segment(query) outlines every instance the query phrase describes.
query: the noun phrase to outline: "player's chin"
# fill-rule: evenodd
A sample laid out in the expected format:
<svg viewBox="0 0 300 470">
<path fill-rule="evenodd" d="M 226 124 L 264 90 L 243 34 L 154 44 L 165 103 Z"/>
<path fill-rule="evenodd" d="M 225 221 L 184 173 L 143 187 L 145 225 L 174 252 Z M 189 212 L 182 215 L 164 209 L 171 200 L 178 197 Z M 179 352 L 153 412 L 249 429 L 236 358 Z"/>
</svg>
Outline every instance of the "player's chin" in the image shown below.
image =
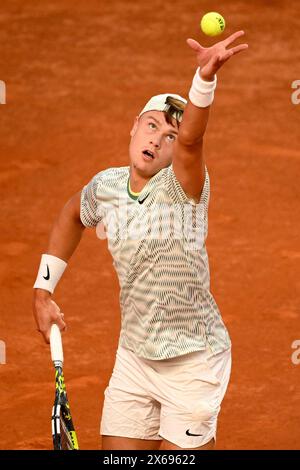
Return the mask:
<svg viewBox="0 0 300 470">
<path fill-rule="evenodd" d="M 142 162 L 138 162 L 134 164 L 134 166 L 140 175 L 146 177 L 150 177 L 157 173 L 157 171 L 159 171 L 160 170 L 156 168 L 156 165 L 152 164 L 155 162 L 151 162 L 151 164 Z"/>
</svg>

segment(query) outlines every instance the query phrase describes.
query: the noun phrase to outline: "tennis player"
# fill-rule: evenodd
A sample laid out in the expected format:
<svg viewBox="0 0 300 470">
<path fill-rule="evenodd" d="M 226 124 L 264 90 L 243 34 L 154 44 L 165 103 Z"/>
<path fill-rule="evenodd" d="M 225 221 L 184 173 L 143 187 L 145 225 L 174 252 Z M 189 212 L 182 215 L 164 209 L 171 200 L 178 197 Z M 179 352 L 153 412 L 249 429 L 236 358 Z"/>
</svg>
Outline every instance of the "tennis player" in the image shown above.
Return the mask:
<svg viewBox="0 0 300 470">
<path fill-rule="evenodd" d="M 102 449 L 192 449 L 196 450 L 213 449 L 216 439 L 217 419 L 229 380 L 231 365 L 231 342 L 216 303 L 210 291 L 209 265 L 205 245 L 207 233 L 210 181 L 203 154 L 203 141 L 216 86 L 216 73 L 232 56 L 246 49 L 248 44 L 230 46 L 245 33 L 240 31 L 206 49 L 193 39 L 186 40 L 196 56 L 197 69 L 190 88 L 188 102 L 179 95 L 168 93 L 152 97 L 136 117 L 133 124 L 129 149 L 130 165 L 126 167 L 110 168 L 99 173 L 79 192 L 72 197 L 63 208 L 51 232 L 47 253 L 43 255 L 34 288 L 34 313 L 38 329 L 48 343 L 51 324 L 56 323 L 63 332 L 66 326 L 63 315 L 51 296 L 86 228 L 95 227 L 100 238 L 105 233 L 120 283 L 121 331 L 114 369 L 106 390 L 101 423 Z"/>
</svg>

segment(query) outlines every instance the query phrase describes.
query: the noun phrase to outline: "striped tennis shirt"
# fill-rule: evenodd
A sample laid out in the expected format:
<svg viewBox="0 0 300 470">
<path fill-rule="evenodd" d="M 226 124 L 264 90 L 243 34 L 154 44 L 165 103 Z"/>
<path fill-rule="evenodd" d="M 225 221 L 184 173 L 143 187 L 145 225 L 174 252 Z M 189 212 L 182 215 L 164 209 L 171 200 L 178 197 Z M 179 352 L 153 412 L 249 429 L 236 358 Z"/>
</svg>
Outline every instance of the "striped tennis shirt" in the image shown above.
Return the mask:
<svg viewBox="0 0 300 470">
<path fill-rule="evenodd" d="M 118 277 L 120 286 L 121 329 L 119 344 L 146 359 L 161 360 L 209 348 L 216 354 L 230 347 L 230 339 L 216 303 L 210 291 L 210 279 L 208 258 L 205 246 L 208 226 L 208 212 L 210 185 L 207 169 L 201 197 L 198 203 L 187 197 L 176 177 L 172 165 L 161 170 L 149 180 L 140 193 L 135 194 L 130 191 L 129 181 L 130 167 L 109 168 L 97 174 L 82 190 L 80 218 L 85 227 L 96 227 L 99 238 L 107 238 L 108 245 Z"/>
</svg>

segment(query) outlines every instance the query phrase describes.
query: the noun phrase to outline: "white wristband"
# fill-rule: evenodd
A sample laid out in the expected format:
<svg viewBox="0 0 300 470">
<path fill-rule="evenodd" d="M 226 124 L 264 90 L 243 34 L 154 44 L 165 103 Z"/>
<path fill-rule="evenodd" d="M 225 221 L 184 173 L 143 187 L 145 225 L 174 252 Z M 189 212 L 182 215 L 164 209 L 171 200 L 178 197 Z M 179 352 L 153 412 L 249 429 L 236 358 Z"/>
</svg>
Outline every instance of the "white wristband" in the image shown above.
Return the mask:
<svg viewBox="0 0 300 470">
<path fill-rule="evenodd" d="M 36 281 L 33 287 L 46 290 L 53 293 L 55 288 L 61 277 L 67 265 L 67 263 L 59 258 L 58 257 L 46 254 L 43 254 L 41 260 L 39 269 Z"/>
<path fill-rule="evenodd" d="M 198 107 L 207 107 L 211 105 L 214 99 L 214 91 L 216 87 L 217 82 L 217 78 L 215 74 L 214 80 L 209 82 L 202 79 L 200 75 L 200 67 L 198 67 L 195 74 L 189 93 L 189 98 L 192 103 L 193 104 Z"/>
</svg>

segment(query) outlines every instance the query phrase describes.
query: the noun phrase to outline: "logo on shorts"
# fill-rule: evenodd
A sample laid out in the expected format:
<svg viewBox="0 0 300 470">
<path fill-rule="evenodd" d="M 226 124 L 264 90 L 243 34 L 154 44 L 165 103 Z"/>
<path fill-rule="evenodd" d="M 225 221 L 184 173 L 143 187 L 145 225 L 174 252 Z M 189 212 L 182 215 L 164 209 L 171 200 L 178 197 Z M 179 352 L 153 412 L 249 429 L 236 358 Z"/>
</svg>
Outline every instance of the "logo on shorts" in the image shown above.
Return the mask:
<svg viewBox="0 0 300 470">
<path fill-rule="evenodd" d="M 48 264 L 47 266 L 47 275 L 42 277 L 46 280 L 49 280 L 50 278 L 50 274 Z"/>
<path fill-rule="evenodd" d="M 189 428 L 186 432 L 186 435 L 191 436 L 203 436 L 203 434 L 194 434 L 189 432 Z"/>
</svg>

